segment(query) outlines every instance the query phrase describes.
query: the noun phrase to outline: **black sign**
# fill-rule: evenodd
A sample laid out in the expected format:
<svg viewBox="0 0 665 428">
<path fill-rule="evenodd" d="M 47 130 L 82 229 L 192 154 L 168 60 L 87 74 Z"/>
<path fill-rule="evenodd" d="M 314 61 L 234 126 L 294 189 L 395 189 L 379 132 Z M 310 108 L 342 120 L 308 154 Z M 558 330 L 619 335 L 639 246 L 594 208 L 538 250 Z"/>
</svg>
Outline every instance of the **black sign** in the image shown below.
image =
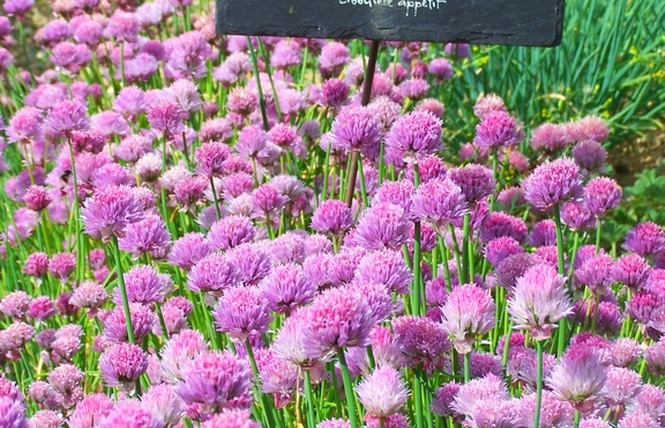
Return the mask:
<svg viewBox="0 0 665 428">
<path fill-rule="evenodd" d="M 217 0 L 216 32 L 224 34 L 290 36 L 313 38 L 332 38 L 336 39 L 355 38 L 378 40 L 420 41 L 536 46 L 554 46 L 560 43 L 562 33 L 564 0 Z"/>
</svg>

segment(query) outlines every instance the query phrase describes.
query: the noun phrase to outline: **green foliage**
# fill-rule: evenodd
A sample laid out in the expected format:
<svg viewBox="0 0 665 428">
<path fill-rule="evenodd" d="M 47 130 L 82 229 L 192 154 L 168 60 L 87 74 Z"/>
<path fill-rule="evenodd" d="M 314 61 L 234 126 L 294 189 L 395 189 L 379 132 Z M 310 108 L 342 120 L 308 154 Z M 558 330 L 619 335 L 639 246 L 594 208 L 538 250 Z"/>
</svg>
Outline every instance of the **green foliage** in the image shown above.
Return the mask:
<svg viewBox="0 0 665 428">
<path fill-rule="evenodd" d="M 561 46 L 553 48 L 509 47 L 475 47 L 472 59 L 465 60 L 444 96 L 448 108 L 447 127 L 468 140 L 473 133 L 472 106 L 479 94 L 493 92 L 503 97 L 507 104 L 530 128 L 545 121 L 563 122 L 589 114 L 598 114 L 609 122 L 612 129 L 609 146 L 664 128 L 665 94 L 662 88 L 665 83 L 665 11 L 661 0 L 568 0 L 566 4 L 564 34 Z"/>
</svg>

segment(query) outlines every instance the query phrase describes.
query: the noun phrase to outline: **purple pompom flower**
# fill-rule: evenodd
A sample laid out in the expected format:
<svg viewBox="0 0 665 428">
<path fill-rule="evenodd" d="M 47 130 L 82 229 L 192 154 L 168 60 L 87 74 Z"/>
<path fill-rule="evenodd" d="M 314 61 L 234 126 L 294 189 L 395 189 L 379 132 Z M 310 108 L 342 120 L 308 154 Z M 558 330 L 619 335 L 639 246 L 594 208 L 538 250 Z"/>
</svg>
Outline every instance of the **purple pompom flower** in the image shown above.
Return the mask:
<svg viewBox="0 0 665 428">
<path fill-rule="evenodd" d="M 617 259 L 611 268 L 610 273 L 610 277 L 613 282 L 618 282 L 635 291 L 642 288 L 650 274 L 651 268 L 647 261 L 637 254 L 626 254 Z"/>
<path fill-rule="evenodd" d="M 140 303 L 148 305 L 154 303 L 162 303 L 167 293 L 170 292 L 173 286 L 171 279 L 168 274 L 161 274 L 156 271 L 154 267 L 145 265 L 139 265 L 132 268 L 124 274 L 127 292 L 127 297 L 130 302 Z M 117 305 L 121 305 L 122 301 L 119 290 L 117 288 L 114 297 L 114 301 Z"/>
<path fill-rule="evenodd" d="M 551 123 L 544 123 L 536 128 L 533 132 L 531 138 L 531 146 L 536 150 L 540 150 L 549 153 L 554 153 L 565 148 L 569 144 L 570 140 L 565 126 Z"/>
<path fill-rule="evenodd" d="M 463 215 L 468 212 L 468 204 L 461 188 L 449 179 L 432 179 L 419 186 L 413 198 L 411 209 L 411 214 L 420 221 L 426 221 L 432 224 L 439 234 L 443 233 L 447 228 L 449 224 L 460 226 Z"/>
<path fill-rule="evenodd" d="M 250 219 L 246 217 L 237 215 L 230 215 L 214 223 L 211 227 L 207 237 L 207 245 L 212 251 L 223 250 L 227 251 L 242 244 L 252 242 L 256 235 L 256 230 Z"/>
<path fill-rule="evenodd" d="M 204 352 L 195 358 L 183 371 L 183 379 L 177 386 L 176 392 L 186 405 L 193 406 L 198 409 L 198 413 L 206 419 L 211 415 L 226 409 L 248 409 L 251 404 L 251 397 L 250 390 L 252 377 L 248 364 L 229 352 Z"/>
<path fill-rule="evenodd" d="M 149 214 L 143 219 L 137 222 L 131 223 L 126 226 L 124 235 L 118 240 L 119 248 L 124 251 L 130 252 L 136 259 L 144 254 L 150 254 L 154 259 L 163 259 L 168 253 L 170 241 L 170 235 L 163 220 L 160 215 Z"/>
<path fill-rule="evenodd" d="M 110 241 L 112 236 L 120 237 L 124 236 L 125 229 L 130 224 L 141 220 L 145 216 L 143 204 L 136 198 L 130 187 L 122 186 L 105 186 L 95 190 L 91 198 L 87 199 L 82 210 L 82 215 L 85 232 L 96 239 L 101 239 L 105 242 Z"/>
<path fill-rule="evenodd" d="M 366 249 L 397 249 L 409 240 L 410 236 L 410 225 L 406 217 L 403 209 L 399 206 L 388 203 L 381 203 L 367 209 L 360 218 L 352 237 L 353 242 Z"/>
<path fill-rule="evenodd" d="M 494 192 L 496 182 L 493 176 L 493 172 L 488 168 L 478 164 L 468 164 L 462 167 L 453 168 L 448 171 L 448 176 L 453 182 L 459 186 L 466 198 L 469 205 L 477 203 Z"/>
<path fill-rule="evenodd" d="M 593 408 L 593 401 L 604 386 L 607 377 L 605 368 L 602 364 L 597 353 L 588 345 L 571 346 L 555 367 L 547 380 L 547 384 L 555 394 L 562 400 L 570 402 L 578 410 L 586 413 Z"/>
<path fill-rule="evenodd" d="M 237 284 L 240 279 L 240 273 L 236 267 L 231 263 L 225 255 L 218 253 L 212 253 L 201 260 L 193 266 L 188 275 L 188 280 L 187 285 L 192 291 L 199 292 L 209 292 L 218 293 Z"/>
<path fill-rule="evenodd" d="M 549 338 L 558 321 L 571 313 L 572 305 L 566 291 L 565 285 L 566 281 L 564 277 L 558 274 L 555 268 L 547 264 L 541 264 L 531 267 L 517 280 L 513 295 L 508 302 L 508 310 L 516 329 L 528 329 L 530 334 L 537 340 L 544 340 Z"/>
<path fill-rule="evenodd" d="M 356 389 L 359 400 L 369 415 L 384 418 L 392 415 L 398 412 L 404 405 L 408 396 L 408 392 L 403 382 L 400 378 L 399 372 L 390 366 L 378 367 L 360 383 Z"/>
<path fill-rule="evenodd" d="M 316 209 L 312 217 L 311 228 L 316 231 L 323 234 L 330 234 L 334 236 L 341 236 L 352 226 L 353 220 L 351 210 L 342 201 L 334 200 L 326 200 Z"/>
<path fill-rule="evenodd" d="M 211 251 L 208 242 L 203 234 L 195 232 L 191 232 L 184 235 L 174 242 L 168 257 L 169 262 L 187 271 L 188 271 L 199 261 L 209 255 Z"/>
<path fill-rule="evenodd" d="M 249 410 L 233 409 L 227 409 L 219 413 L 214 415 L 209 419 L 201 424 L 201 428 L 261 428 L 261 425 L 251 420 Z"/>
<path fill-rule="evenodd" d="M 54 135 L 58 137 L 71 137 L 72 132 L 77 131 L 82 131 L 88 129 L 90 122 L 85 105 L 77 101 L 64 100 L 54 106 L 49 112 L 44 122 L 45 127 Z"/>
<path fill-rule="evenodd" d="M 371 309 L 365 300 L 360 296 L 343 289 L 329 289 L 320 294 L 306 310 L 306 317 L 303 323 L 303 341 L 305 354 L 311 358 L 319 358 L 331 352 L 337 351 L 347 347 L 364 346 L 369 343 L 369 334 L 375 322 Z"/>
<path fill-rule="evenodd" d="M 614 179 L 606 177 L 596 177 L 589 181 L 584 190 L 585 199 L 588 208 L 598 218 L 605 216 L 607 212 L 617 207 L 622 199 L 622 192 L 621 188 Z"/>
<path fill-rule="evenodd" d="M 579 199 L 582 195 L 581 179 L 578 166 L 569 158 L 560 158 L 553 161 L 544 163 L 538 166 L 522 183 L 525 193 L 525 199 L 535 208 L 541 211 L 546 211 L 571 199 Z"/>
<path fill-rule="evenodd" d="M 650 221 L 639 223 L 639 224 L 629 231 L 625 238 L 623 248 L 646 258 L 652 257 L 660 253 L 665 252 L 665 230 L 655 223 Z"/>
<path fill-rule="evenodd" d="M 127 343 L 121 343 L 110 347 L 101 355 L 99 363 L 102 378 L 107 386 L 113 387 L 135 382 L 148 369 L 148 355 L 136 345 Z"/>
<path fill-rule="evenodd" d="M 334 139 L 336 148 L 351 151 L 361 152 L 367 159 L 374 159 L 378 156 L 381 134 L 381 125 L 374 116 L 373 112 L 368 107 L 356 106 L 350 106 L 342 109 L 333 122 L 331 131 Z"/>
<path fill-rule="evenodd" d="M 483 116 L 480 122 L 476 127 L 476 134 L 473 142 L 477 147 L 485 149 L 494 150 L 500 147 L 506 147 L 518 144 L 524 137 L 520 124 L 506 112 L 501 110 L 495 110 Z"/>
<path fill-rule="evenodd" d="M 421 159 L 434 154 L 441 150 L 443 147 L 441 140 L 442 132 L 442 121 L 427 111 L 414 111 L 397 119 L 386 136 L 385 147 L 385 151 L 386 159 L 391 163 L 398 166 L 404 163 L 417 163 Z"/>
<path fill-rule="evenodd" d="M 455 287 L 448 296 L 447 302 L 442 308 L 442 327 L 449 335 L 457 351 L 463 354 L 470 352 L 474 341 L 479 337 L 483 335 L 493 328 L 495 323 L 495 303 L 488 292 L 475 285 L 469 284 Z"/>
<path fill-rule="evenodd" d="M 48 268 L 50 273 L 62 282 L 67 281 L 68 277 L 73 273 L 76 266 L 76 256 L 72 253 L 64 253 L 58 253 L 54 255 L 49 262 L 49 266 Z"/>
<path fill-rule="evenodd" d="M 27 275 L 39 278 L 45 276 L 48 271 L 48 266 L 49 262 L 47 254 L 42 252 L 36 252 L 30 254 L 26 259 L 22 268 L 22 272 Z"/>
<path fill-rule="evenodd" d="M 255 287 L 246 287 L 240 286 L 227 289 L 219 300 L 214 312 L 214 317 L 219 331 L 227 334 L 231 337 L 241 342 L 245 340 L 252 334 L 260 334 L 266 331 L 272 319 L 269 307 L 270 302 L 264 296 L 261 290 Z"/>
<path fill-rule="evenodd" d="M 402 316 L 394 319 L 392 325 L 395 336 L 395 341 L 399 346 L 404 357 L 407 366 L 414 368 L 422 364 L 428 370 L 442 367 L 443 363 L 443 355 L 451 349 L 451 343 L 448 339 L 447 334 L 443 327 L 438 323 L 427 318 L 412 316 Z"/>
<path fill-rule="evenodd" d="M 303 270 L 300 266 L 293 264 L 287 264 L 280 266 L 276 266 L 264 279 L 260 285 L 263 295 L 270 304 L 270 309 L 277 312 L 288 315 L 297 307 L 311 302 L 317 289 L 316 284 L 308 280 L 304 275 Z"/>
<path fill-rule="evenodd" d="M 393 250 L 382 250 L 370 253 L 361 258 L 355 273 L 355 278 L 360 281 L 368 282 L 372 282 L 385 285 L 390 291 L 400 294 L 408 294 L 413 277 L 412 273 L 406 264 L 402 254 Z"/>
</svg>

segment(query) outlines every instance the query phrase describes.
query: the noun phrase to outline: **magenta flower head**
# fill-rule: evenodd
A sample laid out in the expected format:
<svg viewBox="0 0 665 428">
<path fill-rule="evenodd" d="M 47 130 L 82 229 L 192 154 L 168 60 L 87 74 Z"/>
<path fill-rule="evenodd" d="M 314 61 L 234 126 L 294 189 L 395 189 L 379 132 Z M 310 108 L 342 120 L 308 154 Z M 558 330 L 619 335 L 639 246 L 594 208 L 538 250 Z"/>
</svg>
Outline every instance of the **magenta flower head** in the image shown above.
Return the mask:
<svg viewBox="0 0 665 428">
<path fill-rule="evenodd" d="M 159 417 L 154 415 L 139 402 L 135 399 L 126 399 L 118 402 L 110 412 L 98 423 L 97 428 L 130 427 L 132 426 L 150 428 L 163 428 L 163 425 Z"/>
<path fill-rule="evenodd" d="M 432 179 L 419 186 L 413 198 L 411 213 L 417 220 L 429 222 L 441 234 L 451 224 L 456 226 L 460 226 L 463 215 L 468 212 L 468 206 L 466 198 L 459 186 L 449 179 Z"/>
<path fill-rule="evenodd" d="M 303 330 L 303 342 L 306 355 L 312 358 L 318 358 L 346 347 L 365 346 L 369 343 L 369 334 L 375 323 L 371 309 L 365 300 L 360 296 L 354 293 L 350 293 L 344 289 L 329 289 L 320 294 L 306 310 L 306 318 L 302 326 Z"/>
<path fill-rule="evenodd" d="M 576 409 L 586 413 L 593 408 L 593 401 L 604 386 L 607 377 L 605 366 L 601 363 L 598 353 L 588 345 L 579 345 L 570 347 L 552 371 L 547 381 L 547 385 L 551 388 L 552 392 L 562 400 L 570 402 Z"/>
<path fill-rule="evenodd" d="M 338 76 L 343 67 L 350 60 L 350 51 L 344 44 L 337 42 L 329 42 L 322 47 L 318 60 L 319 60 L 319 68 L 324 78 L 333 77 Z"/>
<path fill-rule="evenodd" d="M 144 254 L 148 254 L 156 259 L 163 259 L 168 253 L 170 242 L 170 235 L 161 216 L 153 214 L 148 214 L 145 218 L 137 222 L 128 224 L 125 229 L 124 235 L 119 239 L 118 243 L 121 250 L 129 252 L 136 258 Z"/>
<path fill-rule="evenodd" d="M 448 176 L 455 184 L 459 186 L 466 198 L 469 205 L 477 203 L 494 192 L 496 182 L 493 176 L 493 172 L 488 168 L 478 164 L 468 164 L 462 167 L 453 168 L 448 171 Z"/>
<path fill-rule="evenodd" d="M 68 100 L 64 100 L 55 105 L 47 114 L 44 124 L 47 130 L 57 137 L 71 137 L 72 132 L 85 130 L 89 128 L 90 122 L 85 105 L 77 101 Z"/>
<path fill-rule="evenodd" d="M 565 126 L 551 123 L 544 123 L 536 128 L 533 132 L 531 138 L 531 145 L 535 150 L 539 150 L 548 153 L 554 153 L 565 148 L 570 142 L 568 134 Z"/>
<path fill-rule="evenodd" d="M 378 120 L 374 116 L 373 111 L 367 107 L 357 106 L 348 106 L 341 110 L 333 122 L 331 131 L 335 142 L 335 148 L 344 150 L 361 152 L 367 159 L 375 159 L 378 155 L 381 136 L 381 126 Z"/>
<path fill-rule="evenodd" d="M 31 185 L 26 191 L 23 197 L 23 200 L 27 207 L 28 208 L 33 211 L 39 212 L 45 209 L 52 201 L 45 187 L 36 185 Z"/>
<path fill-rule="evenodd" d="M 599 116 L 587 116 L 577 121 L 570 123 L 567 126 L 568 133 L 573 140 L 577 142 L 589 140 L 601 143 L 606 140 L 609 135 L 609 129 L 606 123 Z"/>
<path fill-rule="evenodd" d="M 597 217 L 604 217 L 607 212 L 617 207 L 622 199 L 622 192 L 621 188 L 614 179 L 607 177 L 596 177 L 589 181 L 584 190 L 584 194 L 587 206 L 592 213 Z"/>
<path fill-rule="evenodd" d="M 565 157 L 546 162 L 538 166 L 522 183 L 525 193 L 525 199 L 535 208 L 541 211 L 546 211 L 571 199 L 580 199 L 582 195 L 583 189 L 581 185 L 581 178 L 579 172 L 579 167 L 570 159 Z"/>
<path fill-rule="evenodd" d="M 68 422 L 71 428 L 92 428 L 96 427 L 98 422 L 104 418 L 113 408 L 113 401 L 108 396 L 98 393 L 88 395 L 80 401 L 69 418 Z"/>
<path fill-rule="evenodd" d="M 102 322 L 104 329 L 104 336 L 112 342 L 128 342 L 126 322 L 123 307 L 116 307 L 104 316 Z M 155 314 L 151 311 L 149 307 L 145 305 L 137 303 L 130 303 L 130 317 L 133 330 L 137 342 L 150 333 L 156 320 Z"/>
<path fill-rule="evenodd" d="M 207 245 L 213 251 L 221 250 L 228 251 L 242 244 L 252 242 L 256 235 L 256 230 L 250 219 L 244 216 L 232 215 L 223 218 L 212 225 L 207 237 Z"/>
<path fill-rule="evenodd" d="M 176 102 L 165 98 L 161 98 L 153 102 L 149 107 L 147 111 L 147 119 L 151 127 L 160 132 L 166 137 L 170 136 L 179 135 L 184 129 L 184 121 L 187 116 L 187 112 Z"/>
<path fill-rule="evenodd" d="M 127 343 L 121 343 L 110 347 L 100 356 L 99 364 L 102 378 L 107 386 L 112 387 L 134 382 L 148 369 L 148 355 L 136 345 Z"/>
<path fill-rule="evenodd" d="M 29 428 L 28 420 L 27 420 L 25 412 L 25 403 L 21 400 L 15 400 L 7 396 L 0 396 L 0 425 L 13 428 Z M 7 3 L 5 3 L 5 8 L 7 7 Z"/>
<path fill-rule="evenodd" d="M 527 269 L 523 276 L 518 278 L 513 294 L 508 302 L 508 309 L 512 321 L 517 329 L 529 330 L 530 334 L 537 340 L 544 340 L 549 338 L 558 321 L 572 313 L 572 304 L 566 292 L 566 279 L 557 272 L 555 268 L 548 264 L 538 264 Z"/>
<path fill-rule="evenodd" d="M 615 261 L 610 271 L 610 276 L 612 281 L 624 284 L 627 287 L 633 290 L 637 290 L 642 288 L 650 274 L 651 268 L 647 261 L 637 254 L 625 254 Z"/>
<path fill-rule="evenodd" d="M 22 19 L 27 12 L 34 6 L 34 0 L 6 0 L 3 4 L 4 11 L 10 16 L 14 16 L 20 19 Z"/>
<path fill-rule="evenodd" d="M 176 386 L 176 392 L 186 405 L 198 409 L 198 413 L 206 418 L 225 409 L 248 409 L 252 401 L 250 390 L 252 377 L 249 365 L 230 352 L 204 352 L 195 358 L 183 371 L 183 380 Z"/>
<path fill-rule="evenodd" d="M 349 421 L 342 419 L 337 419 L 339 418 L 335 419 L 327 419 L 317 424 L 316 428 L 350 428 L 351 426 Z"/>
<path fill-rule="evenodd" d="M 323 234 L 329 234 L 335 236 L 341 236 L 352 226 L 353 220 L 351 210 L 342 201 L 334 200 L 326 200 L 316 209 L 312 217 L 311 228 L 316 231 Z"/>
<path fill-rule="evenodd" d="M 187 271 L 188 271 L 199 261 L 211 253 L 211 252 L 208 242 L 203 234 L 196 232 L 191 232 L 184 235 L 173 243 L 168 258 L 169 262 Z"/>
<path fill-rule="evenodd" d="M 474 106 L 474 113 L 478 118 L 482 120 L 485 116 L 492 112 L 499 111 L 506 111 L 506 107 L 504 102 L 502 98 L 495 94 L 483 94 L 478 97 Z"/>
<path fill-rule="evenodd" d="M 413 277 L 412 273 L 406 264 L 402 254 L 394 250 L 387 249 L 369 253 L 363 257 L 357 267 L 355 274 L 355 278 L 360 281 L 367 282 L 371 282 L 385 285 L 392 292 L 403 294 L 408 294 Z"/>
<path fill-rule="evenodd" d="M 96 239 L 101 239 L 105 242 L 109 242 L 113 236 L 118 237 L 124 236 L 125 229 L 130 224 L 141 220 L 144 216 L 144 207 L 129 187 L 112 185 L 98 188 L 89 199 L 87 199 L 82 210 L 82 215 L 85 232 Z"/>
<path fill-rule="evenodd" d="M 359 400 L 365 409 L 367 414 L 378 417 L 387 417 L 399 412 L 406 402 L 408 395 L 408 391 L 400 377 L 399 372 L 392 367 L 387 366 L 377 368 L 360 383 L 356 388 Z"/>
<path fill-rule="evenodd" d="M 198 147 L 195 152 L 195 157 L 197 165 L 197 171 L 207 177 L 214 177 L 222 175 L 224 172 L 224 161 L 230 156 L 232 152 L 228 145 L 220 142 L 213 141 L 209 141 Z"/>
<path fill-rule="evenodd" d="M 27 275 L 39 278 L 45 276 L 48 271 L 48 264 L 49 262 L 47 254 L 42 252 L 36 252 L 30 254 L 26 259 L 22 268 L 22 272 Z"/>
<path fill-rule="evenodd" d="M 299 265 L 291 264 L 286 264 L 273 268 L 260 284 L 260 287 L 264 296 L 270 304 L 270 309 L 279 313 L 288 314 L 297 307 L 311 302 L 317 289 L 316 284 L 304 276 L 303 269 Z"/>
<path fill-rule="evenodd" d="M 261 425 L 251 420 L 249 410 L 233 409 L 226 409 L 220 413 L 212 416 L 211 418 L 201 424 L 201 428 L 261 428 Z"/>
<path fill-rule="evenodd" d="M 385 153 L 387 161 L 397 166 L 403 165 L 404 162 L 409 163 L 417 163 L 421 159 L 439 152 L 443 147 L 442 140 L 442 128 L 443 124 L 441 120 L 429 112 L 421 110 L 419 111 L 414 111 L 398 118 L 392 126 L 386 137 L 385 144 Z"/>
<path fill-rule="evenodd" d="M 445 353 L 451 349 L 451 344 L 443 327 L 438 323 L 428 318 L 412 316 L 407 315 L 395 318 L 392 325 L 395 336 L 395 341 L 401 350 L 407 366 L 414 368 L 422 364 L 428 371 L 442 366 L 442 359 Z"/>
<path fill-rule="evenodd" d="M 581 168 L 587 172 L 599 171 L 604 168 L 608 154 L 604 147 L 598 142 L 591 140 L 586 140 L 578 143 L 572 150 L 572 155 L 574 160 Z"/>
<path fill-rule="evenodd" d="M 252 202 L 256 211 L 267 218 L 278 214 L 281 209 L 285 206 L 288 200 L 279 190 L 275 185 L 267 183 L 258 187 L 252 194 Z"/>
<path fill-rule="evenodd" d="M 156 271 L 154 267 L 145 265 L 139 265 L 132 268 L 124 274 L 127 291 L 128 300 L 135 303 L 150 304 L 164 301 L 166 294 L 171 291 L 173 285 L 171 279 L 168 274 L 161 274 Z M 113 298 L 116 305 L 121 305 L 122 301 L 119 290 L 117 288 Z"/>
<path fill-rule="evenodd" d="M 502 110 L 495 110 L 483 116 L 480 122 L 476 127 L 476 134 L 473 142 L 477 147 L 492 150 L 498 149 L 500 147 L 506 147 L 518 144 L 524 137 L 521 127 L 517 120 Z"/>
<path fill-rule="evenodd" d="M 65 282 L 75 269 L 76 265 L 76 256 L 72 253 L 58 253 L 53 256 L 49 262 L 49 271 L 54 277 L 58 278 L 61 282 Z"/>
<path fill-rule="evenodd" d="M 486 245 L 484 251 L 485 257 L 489 263 L 493 265 L 496 268 L 504 260 L 512 255 L 525 253 L 519 242 L 512 237 L 508 236 L 503 236 L 490 240 Z"/>
<path fill-rule="evenodd" d="M 27 311 L 28 311 L 31 299 L 27 293 L 19 290 L 10 293 L 4 296 L 0 301 L 0 312 L 6 316 L 16 319 L 21 319 L 25 316 Z"/>
<path fill-rule="evenodd" d="M 463 354 L 470 352 L 474 341 L 479 337 L 483 335 L 493 328 L 495 323 L 495 303 L 488 292 L 475 285 L 469 284 L 455 287 L 448 296 L 447 302 L 442 308 L 442 327 L 449 335 L 457 351 Z"/>
<path fill-rule="evenodd" d="M 199 292 L 209 292 L 218 293 L 237 284 L 240 278 L 240 273 L 237 269 L 224 254 L 216 253 L 212 253 L 199 261 L 189 272 L 187 285 L 192 291 Z"/>
<path fill-rule="evenodd" d="M 14 115 L 6 128 L 6 133 L 9 141 L 17 143 L 28 143 L 42 139 L 42 129 L 43 115 L 42 111 L 34 107 L 27 106 L 18 110 Z"/>
<path fill-rule="evenodd" d="M 655 256 L 661 253 L 665 252 L 665 232 L 662 227 L 651 221 L 647 221 L 638 224 L 634 228 L 630 230 L 626 236 L 623 246 L 625 250 L 633 252 L 643 257 L 647 258 Z"/>
<path fill-rule="evenodd" d="M 402 244 L 407 243 L 410 238 L 410 230 L 411 226 L 405 215 L 404 209 L 399 206 L 388 203 L 381 203 L 367 209 L 360 218 L 352 238 L 353 242 L 362 247 L 368 249 L 398 249 Z"/>
<path fill-rule="evenodd" d="M 241 342 L 245 340 L 252 334 L 261 334 L 267 330 L 269 324 L 272 320 L 269 306 L 269 302 L 264 296 L 261 290 L 256 287 L 249 287 L 239 286 L 227 289 L 220 298 L 213 314 L 219 331 L 227 334 L 231 337 Z"/>
</svg>

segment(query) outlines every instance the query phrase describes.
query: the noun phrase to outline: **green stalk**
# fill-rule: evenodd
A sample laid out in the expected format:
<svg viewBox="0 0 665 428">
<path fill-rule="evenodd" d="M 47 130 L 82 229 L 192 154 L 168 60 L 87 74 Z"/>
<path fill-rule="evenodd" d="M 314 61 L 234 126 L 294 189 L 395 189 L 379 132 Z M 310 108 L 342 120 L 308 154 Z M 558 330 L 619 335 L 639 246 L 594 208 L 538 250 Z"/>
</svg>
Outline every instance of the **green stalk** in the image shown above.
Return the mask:
<svg viewBox="0 0 665 428">
<path fill-rule="evenodd" d="M 540 424 L 540 417 L 542 400 L 543 378 L 543 346 L 542 341 L 538 340 L 536 342 L 537 353 L 536 380 L 537 383 L 535 416 L 534 417 L 533 428 L 539 428 Z"/>
<path fill-rule="evenodd" d="M 601 219 L 597 216 L 596 223 L 596 227 L 595 248 L 595 254 L 599 254 L 601 242 L 601 237 L 602 223 Z"/>
<path fill-rule="evenodd" d="M 257 364 L 254 355 L 252 347 L 248 339 L 246 339 L 244 343 L 246 352 L 251 366 L 254 377 L 254 391 L 255 397 L 259 399 L 263 412 L 264 417 L 269 427 L 276 427 L 275 423 L 274 416 L 269 409 L 265 395 L 261 391 L 261 383 Z M 281 420 L 279 426 L 282 427 Z"/>
<path fill-rule="evenodd" d="M 304 368 L 303 372 L 304 376 L 304 384 L 305 396 L 307 412 L 307 421 L 308 427 L 316 427 L 315 406 L 312 390 L 311 376 L 308 370 Z"/>
<path fill-rule="evenodd" d="M 209 179 L 210 184 L 214 202 L 217 218 L 218 220 L 222 218 L 221 211 L 219 205 L 219 203 L 217 193 L 215 188 L 214 181 L 212 176 L 210 176 Z"/>
<path fill-rule="evenodd" d="M 470 361 L 470 352 L 466 352 L 468 353 L 465 353 L 463 358 L 464 366 L 464 379 L 465 383 L 469 382 L 470 378 L 471 378 Z"/>
<path fill-rule="evenodd" d="M 262 117 L 264 131 L 269 131 L 269 125 L 266 108 L 265 100 L 263 96 L 263 93 L 258 66 L 256 52 L 252 44 L 251 36 L 247 36 L 248 49 L 249 49 L 253 71 L 254 76 L 255 75 L 259 105 Z"/>
<path fill-rule="evenodd" d="M 135 339 L 132 325 L 131 316 L 124 277 L 122 266 L 121 264 L 120 251 L 117 237 L 114 234 L 113 239 L 113 247 L 116 270 L 118 280 L 118 284 L 121 294 L 123 309 L 124 312 L 128 338 L 129 343 L 133 344 L 135 343 Z"/>
<path fill-rule="evenodd" d="M 421 314 L 422 279 L 421 264 L 421 225 L 419 221 L 414 223 L 414 239 L 413 262 L 413 270 L 414 276 L 413 281 L 412 304 L 412 313 L 417 316 Z M 418 163 L 413 163 L 413 174 L 414 188 L 418 189 L 420 182 L 420 177 Z"/>
<path fill-rule="evenodd" d="M 356 407 L 352 383 L 349 371 L 344 354 L 343 349 L 339 348 L 337 350 L 337 356 L 341 367 L 345 396 L 347 404 L 348 415 L 351 427 L 352 428 L 358 428 L 358 421 L 356 411 Z"/>
<path fill-rule="evenodd" d="M 561 275 L 565 276 L 564 256 L 562 227 L 560 215 L 560 207 L 557 203 L 554 207 L 554 215 L 557 251 L 558 270 Z M 560 322 L 558 332 L 558 355 L 562 354 L 565 347 L 567 336 L 566 338 L 567 328 L 567 319 L 564 317 Z"/>
<path fill-rule="evenodd" d="M 471 257 L 470 238 L 470 213 L 465 213 L 463 220 L 463 240 L 462 257 L 463 271 L 461 275 L 460 283 L 464 283 L 473 282 L 474 278 L 471 276 L 473 272 L 473 268 L 471 266 L 472 261 Z"/>
<path fill-rule="evenodd" d="M 413 379 L 414 386 L 413 384 L 414 401 L 416 416 L 416 428 L 423 428 L 424 424 L 423 410 L 422 389 L 421 381 L 417 374 L 414 370 Z"/>
</svg>

